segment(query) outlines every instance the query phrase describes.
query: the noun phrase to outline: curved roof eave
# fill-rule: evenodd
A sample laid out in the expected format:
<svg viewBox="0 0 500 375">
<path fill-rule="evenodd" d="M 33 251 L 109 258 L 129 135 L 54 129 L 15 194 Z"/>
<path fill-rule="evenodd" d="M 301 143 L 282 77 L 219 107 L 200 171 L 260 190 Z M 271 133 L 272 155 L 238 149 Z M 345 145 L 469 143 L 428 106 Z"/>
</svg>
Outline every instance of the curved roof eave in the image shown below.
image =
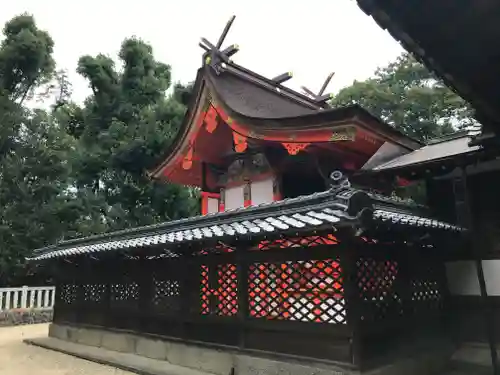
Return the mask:
<svg viewBox="0 0 500 375">
<path fill-rule="evenodd" d="M 339 108 L 317 109 L 315 111 L 304 109 L 302 113 L 293 116 L 269 117 L 262 117 L 257 113 L 250 111 L 246 113 L 236 110 L 229 105 L 227 100 L 218 88 L 218 77 L 207 72 L 206 82 L 212 95 L 224 108 L 230 116 L 250 127 L 255 127 L 259 129 L 274 130 L 280 130 L 287 128 L 295 130 L 304 129 L 318 128 L 327 124 L 351 122 L 360 125 L 369 123 L 375 127 L 362 126 L 367 130 L 371 130 L 386 140 L 392 141 L 412 151 L 423 146 L 422 142 L 406 135 L 381 120 L 357 104 Z"/>
<path fill-rule="evenodd" d="M 191 126 L 191 124 L 199 107 L 200 102 L 203 98 L 205 89 L 204 74 L 203 68 L 198 69 L 189 104 L 178 132 L 170 144 L 166 149 L 162 156 L 159 164 L 153 168 L 147 171 L 147 175 L 151 178 L 158 178 L 160 173 L 163 169 L 177 154 L 182 148 L 183 142 Z"/>
<path fill-rule="evenodd" d="M 421 142 L 405 135 L 356 104 L 348 107 L 323 109 L 310 98 L 277 84 L 272 85 L 270 81 L 252 72 L 245 70 L 238 76 L 226 70 L 217 75 L 210 66 L 203 66 L 198 71 L 191 99 L 186 114 L 176 137 L 163 155 L 161 163 L 147 173 L 151 178 L 158 178 L 162 170 L 183 150 L 184 142 L 199 109 L 204 97 L 209 96 L 215 99 L 229 115 L 246 126 L 261 129 L 272 130 L 289 128 L 294 130 L 319 128 L 325 125 L 344 124 L 348 122 L 362 126 L 367 130 L 373 131 L 386 141 L 391 141 L 411 151 L 423 146 Z M 231 87 L 230 80 L 239 81 L 238 85 Z M 231 70 L 243 69 L 236 65 L 230 65 Z"/>
</svg>

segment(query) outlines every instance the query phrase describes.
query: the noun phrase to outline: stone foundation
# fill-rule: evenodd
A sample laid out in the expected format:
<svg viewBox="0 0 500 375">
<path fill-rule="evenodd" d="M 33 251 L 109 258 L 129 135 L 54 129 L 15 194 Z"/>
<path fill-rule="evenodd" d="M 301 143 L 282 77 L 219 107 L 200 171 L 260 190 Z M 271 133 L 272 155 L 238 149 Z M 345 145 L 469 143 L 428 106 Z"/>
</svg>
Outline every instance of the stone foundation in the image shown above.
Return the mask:
<svg viewBox="0 0 500 375">
<path fill-rule="evenodd" d="M 18 325 L 31 324 L 44 323 L 51 322 L 53 317 L 53 309 L 16 309 L 14 310 L 4 311 L 0 312 L 0 327 L 5 326 L 13 326 Z"/>
<path fill-rule="evenodd" d="M 361 375 L 359 371 L 347 366 L 337 366 L 313 361 L 299 361 L 291 359 L 270 359 L 265 356 L 251 354 L 225 349 L 216 349 L 205 346 L 165 340 L 126 333 L 113 332 L 106 330 L 84 328 L 57 324 L 51 324 L 49 330 L 49 336 L 55 338 L 79 344 L 102 348 L 118 352 L 133 354 L 152 359 L 166 361 L 170 364 L 189 368 L 216 375 L 323 375 Z M 424 353 L 416 353 L 410 358 L 399 359 L 388 365 L 362 373 L 373 375 L 425 375 L 439 373 L 445 367 L 452 352 L 451 347 L 440 345 Z"/>
</svg>

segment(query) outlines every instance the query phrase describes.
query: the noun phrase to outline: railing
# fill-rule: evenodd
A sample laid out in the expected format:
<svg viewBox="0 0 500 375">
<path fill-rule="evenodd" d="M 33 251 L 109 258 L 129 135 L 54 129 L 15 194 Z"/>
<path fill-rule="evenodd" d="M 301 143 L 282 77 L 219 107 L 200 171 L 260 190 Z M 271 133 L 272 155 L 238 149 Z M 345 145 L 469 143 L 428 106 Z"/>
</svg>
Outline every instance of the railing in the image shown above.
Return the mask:
<svg viewBox="0 0 500 375">
<path fill-rule="evenodd" d="M 55 301 L 55 287 L 51 286 L 45 287 L 34 287 L 22 286 L 24 287 L 12 288 L 0 288 L 0 311 L 6 311 L 18 309 L 52 309 Z"/>
</svg>

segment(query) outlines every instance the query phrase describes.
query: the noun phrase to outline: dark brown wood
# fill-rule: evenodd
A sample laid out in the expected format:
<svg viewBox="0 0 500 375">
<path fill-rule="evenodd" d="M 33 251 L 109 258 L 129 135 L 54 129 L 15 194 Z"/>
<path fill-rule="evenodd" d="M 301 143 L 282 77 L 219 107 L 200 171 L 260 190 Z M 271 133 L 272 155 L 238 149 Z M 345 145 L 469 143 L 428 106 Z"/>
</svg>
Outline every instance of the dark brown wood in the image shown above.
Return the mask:
<svg viewBox="0 0 500 375">
<path fill-rule="evenodd" d="M 433 327 L 440 324 L 440 282 L 432 265 L 442 263 L 438 249 L 427 252 L 418 247 L 401 244 L 372 244 L 352 239 L 353 233 L 336 232 L 340 244 L 318 244 L 309 240 L 311 235 L 324 236 L 329 233 L 314 233 L 302 238 L 296 233 L 278 238 L 271 237 L 259 247 L 255 241 L 244 238 L 226 245 L 215 242 L 195 246 L 187 244 L 175 251 L 181 256 L 150 259 L 151 255 L 162 253 L 161 245 L 153 252 L 121 254 L 109 253 L 95 260 L 80 257 L 78 263 L 61 263 L 55 312 L 55 322 L 115 329 L 158 336 L 188 342 L 199 342 L 230 347 L 236 350 L 253 350 L 342 362 L 362 368 L 366 358 L 374 357 L 376 341 L 384 334 L 384 351 L 391 351 L 401 342 L 390 337 L 399 337 L 415 327 Z M 411 259 L 411 266 L 403 266 L 403 259 Z M 401 313 L 401 299 L 404 307 Z"/>
<path fill-rule="evenodd" d="M 482 263 L 482 255 L 483 250 L 479 245 L 483 242 L 478 239 L 471 241 L 472 252 L 475 256 L 475 264 L 479 283 L 482 302 L 486 324 L 486 331 L 485 333 L 489 343 L 493 374 L 496 375 L 500 374 L 500 368 L 498 362 L 498 356 L 496 347 L 495 328 L 495 323 L 492 310 L 489 305 L 488 296 L 486 288 L 486 283 Z M 461 167 L 461 181 L 457 181 L 456 185 L 463 185 L 457 189 L 460 193 L 455 195 L 457 210 L 464 216 L 463 221 L 469 224 L 469 229 L 471 233 L 470 238 L 474 239 L 477 235 L 475 220 L 473 219 L 467 184 L 467 177 L 465 167 Z"/>
</svg>

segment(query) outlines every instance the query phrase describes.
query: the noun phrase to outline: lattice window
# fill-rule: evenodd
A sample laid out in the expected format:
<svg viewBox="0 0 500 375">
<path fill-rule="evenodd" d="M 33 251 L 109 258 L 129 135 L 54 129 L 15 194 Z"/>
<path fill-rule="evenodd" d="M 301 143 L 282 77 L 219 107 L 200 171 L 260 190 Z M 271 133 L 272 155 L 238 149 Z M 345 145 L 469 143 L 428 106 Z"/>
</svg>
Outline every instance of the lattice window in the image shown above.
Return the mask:
<svg viewBox="0 0 500 375">
<path fill-rule="evenodd" d="M 269 263 L 259 263 L 251 265 L 249 269 L 249 312 L 252 317 L 261 318 L 323 323 L 346 324 L 346 312 L 344 296 L 342 271 L 338 260 L 328 259 L 329 260 L 287 261 L 281 264 Z"/>
<path fill-rule="evenodd" d="M 214 254 L 227 253 L 231 253 L 235 251 L 235 248 L 229 245 L 220 243 L 212 247 L 201 249 L 194 254 L 197 255 L 205 255 Z"/>
<path fill-rule="evenodd" d="M 222 265 L 212 266 L 201 265 L 201 283 L 200 287 L 201 301 L 201 313 L 205 315 L 211 314 L 225 316 L 232 316 L 238 313 L 237 274 L 237 269 L 235 264 L 223 264 Z"/>
<path fill-rule="evenodd" d="M 135 301 L 139 300 L 139 285 L 135 282 L 130 282 L 128 283 L 119 283 L 111 284 L 111 301 Z"/>
<path fill-rule="evenodd" d="M 383 260 L 377 260 L 366 258 L 362 258 L 357 261 L 357 278 L 361 301 L 363 305 L 361 319 L 364 320 L 374 321 L 402 315 L 404 313 L 403 308 L 403 302 L 400 294 L 395 286 L 399 273 L 399 267 L 397 261 Z"/>
<path fill-rule="evenodd" d="M 73 284 L 63 284 L 58 288 L 59 292 L 59 299 L 63 304 L 68 305 L 72 304 L 76 302 L 77 294 L 77 286 Z"/>
<path fill-rule="evenodd" d="M 439 310 L 442 306 L 442 301 L 443 299 L 441 287 L 439 281 L 439 276 L 436 270 L 430 265 L 420 265 L 418 271 L 419 271 L 415 276 L 411 278 L 410 284 L 412 304 L 414 307 L 414 312 L 420 313 L 424 310 Z"/>
<path fill-rule="evenodd" d="M 84 297 L 84 301 L 89 302 L 98 303 L 103 301 L 104 295 L 106 288 L 107 287 L 103 284 L 85 284 L 87 285 L 83 285 Z"/>
<path fill-rule="evenodd" d="M 163 311 L 170 313 L 174 313 L 180 310 L 180 282 L 177 280 L 164 280 L 154 277 L 154 285 L 153 306 Z"/>
<path fill-rule="evenodd" d="M 271 241 L 263 241 L 253 250 L 263 250 L 280 249 L 294 247 L 313 247 L 321 245 L 335 245 L 339 243 L 336 237 L 332 233 L 327 235 L 317 236 L 302 237 L 296 238 L 280 239 Z"/>
</svg>

